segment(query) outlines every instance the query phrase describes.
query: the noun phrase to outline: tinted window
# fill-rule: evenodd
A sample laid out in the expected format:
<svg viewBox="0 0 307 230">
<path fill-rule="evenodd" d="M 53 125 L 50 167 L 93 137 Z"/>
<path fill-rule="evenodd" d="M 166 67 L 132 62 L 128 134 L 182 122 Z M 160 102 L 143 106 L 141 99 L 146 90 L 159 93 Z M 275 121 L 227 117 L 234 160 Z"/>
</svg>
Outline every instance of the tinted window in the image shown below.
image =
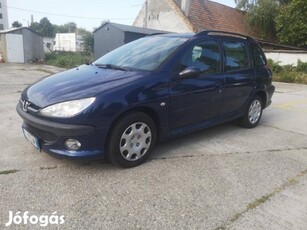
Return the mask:
<svg viewBox="0 0 307 230">
<path fill-rule="evenodd" d="M 248 50 L 246 44 L 241 42 L 225 42 L 223 43 L 226 57 L 226 62 L 225 67 L 226 65 L 226 71 L 236 70 L 245 69 L 249 68 L 248 54 Z"/>
<path fill-rule="evenodd" d="M 199 68 L 202 73 L 205 74 L 211 74 L 215 73 L 220 72 L 220 55 L 218 43 L 214 41 L 206 41 L 193 46 L 187 51 L 181 60 L 181 70 L 182 70 L 188 67 L 194 67 Z"/>
<path fill-rule="evenodd" d="M 266 65 L 266 60 L 264 54 L 261 49 L 257 46 L 256 45 L 253 49 L 253 53 L 255 66 L 261 66 Z"/>
</svg>

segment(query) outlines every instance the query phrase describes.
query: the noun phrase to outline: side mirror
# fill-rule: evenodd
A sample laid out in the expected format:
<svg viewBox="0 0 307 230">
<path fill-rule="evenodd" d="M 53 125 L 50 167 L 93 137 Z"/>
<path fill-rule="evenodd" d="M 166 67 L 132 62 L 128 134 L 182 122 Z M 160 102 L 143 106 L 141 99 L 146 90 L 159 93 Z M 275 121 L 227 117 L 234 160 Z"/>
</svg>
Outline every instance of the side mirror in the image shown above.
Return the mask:
<svg viewBox="0 0 307 230">
<path fill-rule="evenodd" d="M 187 67 L 187 68 L 180 72 L 179 74 L 180 78 L 191 77 L 195 77 L 200 75 L 201 71 L 199 68 L 195 67 Z"/>
</svg>

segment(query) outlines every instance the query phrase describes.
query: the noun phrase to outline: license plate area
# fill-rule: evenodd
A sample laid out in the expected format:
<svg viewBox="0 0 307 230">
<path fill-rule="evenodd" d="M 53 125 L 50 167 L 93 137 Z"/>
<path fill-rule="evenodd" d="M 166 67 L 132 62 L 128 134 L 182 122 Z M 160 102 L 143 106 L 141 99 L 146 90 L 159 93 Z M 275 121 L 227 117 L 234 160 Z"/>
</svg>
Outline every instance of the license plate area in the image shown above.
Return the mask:
<svg viewBox="0 0 307 230">
<path fill-rule="evenodd" d="M 25 137 L 36 149 L 40 150 L 40 145 L 38 139 L 29 132 L 24 128 L 22 129 Z"/>
</svg>

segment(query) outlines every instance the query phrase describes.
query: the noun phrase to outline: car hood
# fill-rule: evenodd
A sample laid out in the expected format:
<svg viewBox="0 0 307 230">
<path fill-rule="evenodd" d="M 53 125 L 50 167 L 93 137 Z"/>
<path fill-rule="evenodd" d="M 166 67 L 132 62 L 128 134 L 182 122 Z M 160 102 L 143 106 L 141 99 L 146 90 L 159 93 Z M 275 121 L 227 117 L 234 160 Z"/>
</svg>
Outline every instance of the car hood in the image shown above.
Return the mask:
<svg viewBox="0 0 307 230">
<path fill-rule="evenodd" d="M 113 88 L 135 80 L 141 77 L 140 73 L 132 71 L 125 71 L 119 70 L 98 68 L 98 67 L 91 65 L 82 65 L 82 66 L 47 77 L 35 83 L 27 88 L 23 93 L 22 98 L 27 100 L 39 107 L 42 108 L 55 103 L 71 100 L 96 96 L 98 94 Z"/>
</svg>

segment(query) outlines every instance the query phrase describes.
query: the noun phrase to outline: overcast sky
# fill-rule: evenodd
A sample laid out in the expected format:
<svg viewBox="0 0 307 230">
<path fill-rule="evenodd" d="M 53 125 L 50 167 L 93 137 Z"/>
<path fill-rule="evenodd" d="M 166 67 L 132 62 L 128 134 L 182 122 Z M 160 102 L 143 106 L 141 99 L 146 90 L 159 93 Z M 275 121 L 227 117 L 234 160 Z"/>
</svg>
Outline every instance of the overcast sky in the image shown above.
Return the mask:
<svg viewBox="0 0 307 230">
<path fill-rule="evenodd" d="M 23 26 L 27 26 L 33 13 L 34 21 L 39 21 L 41 18 L 46 17 L 52 22 L 50 23 L 61 25 L 72 21 L 76 23 L 78 27 L 82 27 L 92 31 L 94 27 L 100 26 L 101 22 L 105 20 L 109 20 L 113 22 L 129 25 L 131 26 L 145 0 L 67 0 L 7 0 L 9 19 L 9 26 L 11 27 L 12 22 L 17 20 L 23 24 Z M 217 0 L 215 1 L 235 8 L 234 0 Z"/>
</svg>

